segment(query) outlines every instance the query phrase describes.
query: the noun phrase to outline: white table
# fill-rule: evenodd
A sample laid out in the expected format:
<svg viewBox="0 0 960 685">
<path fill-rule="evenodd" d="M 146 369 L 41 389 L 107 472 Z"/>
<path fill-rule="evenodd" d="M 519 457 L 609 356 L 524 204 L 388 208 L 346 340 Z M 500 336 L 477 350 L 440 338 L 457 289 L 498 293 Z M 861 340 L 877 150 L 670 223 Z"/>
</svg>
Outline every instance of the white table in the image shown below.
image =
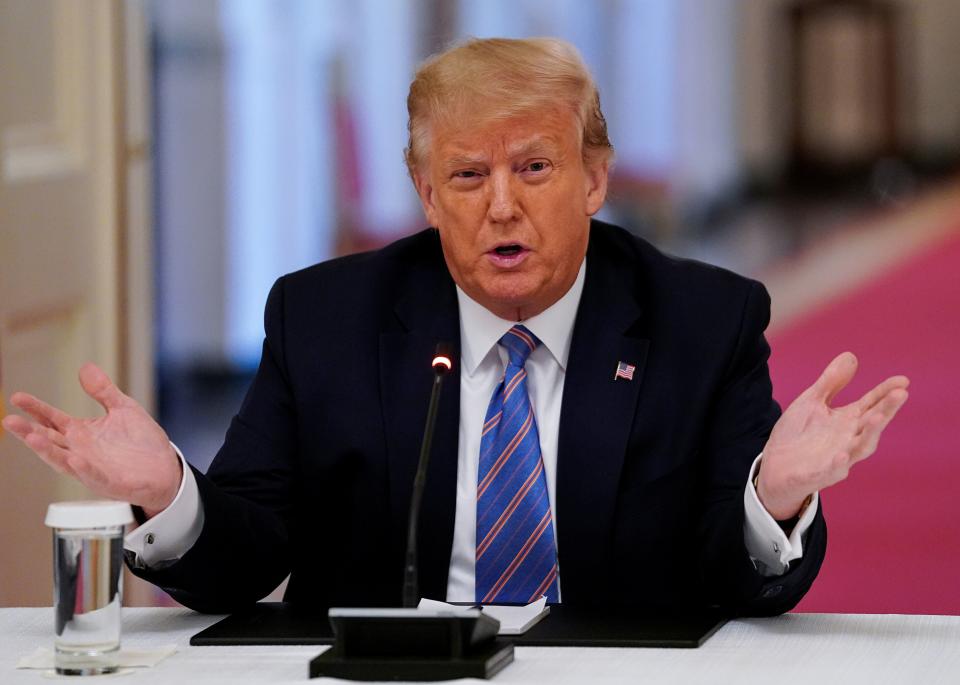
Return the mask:
<svg viewBox="0 0 960 685">
<path fill-rule="evenodd" d="M 609 683 L 686 683 L 789 685 L 850 685 L 960 683 L 960 617 L 940 616 L 793 614 L 776 618 L 739 620 L 728 623 L 699 649 L 542 648 L 526 647 L 516 649 L 515 661 L 492 680 L 496 683 L 604 684 Z M 324 647 L 190 647 L 189 637 L 219 619 L 182 609 L 123 609 L 123 645 L 145 647 L 176 643 L 178 652 L 155 667 L 124 676 L 78 679 L 82 682 L 105 682 L 112 677 L 122 683 L 161 683 L 165 685 L 312 682 L 307 677 L 308 661 Z M 0 609 L 0 684 L 50 682 L 38 671 L 14 670 L 17 659 L 41 646 L 52 646 L 53 616 L 50 608 Z"/>
</svg>

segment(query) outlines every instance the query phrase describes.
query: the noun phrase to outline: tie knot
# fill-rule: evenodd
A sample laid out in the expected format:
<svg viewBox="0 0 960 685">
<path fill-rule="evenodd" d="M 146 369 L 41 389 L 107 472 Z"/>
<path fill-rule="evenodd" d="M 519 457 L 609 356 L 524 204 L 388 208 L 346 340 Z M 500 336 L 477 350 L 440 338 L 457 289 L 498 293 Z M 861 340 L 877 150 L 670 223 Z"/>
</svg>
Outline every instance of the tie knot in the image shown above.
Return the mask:
<svg viewBox="0 0 960 685">
<path fill-rule="evenodd" d="M 507 332 L 498 342 L 507 349 L 511 365 L 522 367 L 530 354 L 542 342 L 523 325 L 516 325 Z"/>
</svg>

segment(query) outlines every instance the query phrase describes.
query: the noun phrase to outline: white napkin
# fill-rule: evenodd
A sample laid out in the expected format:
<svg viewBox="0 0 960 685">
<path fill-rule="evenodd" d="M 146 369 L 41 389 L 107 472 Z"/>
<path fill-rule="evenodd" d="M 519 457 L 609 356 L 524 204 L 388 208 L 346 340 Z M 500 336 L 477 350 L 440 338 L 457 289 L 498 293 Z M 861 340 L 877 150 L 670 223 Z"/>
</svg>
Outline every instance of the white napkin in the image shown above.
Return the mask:
<svg viewBox="0 0 960 685">
<path fill-rule="evenodd" d="M 498 620 L 501 624 L 498 635 L 521 635 L 547 615 L 550 610 L 546 605 L 546 597 L 541 596 L 541 598 L 527 605 L 485 605 L 478 607 L 486 614 Z M 417 608 L 434 611 L 447 610 L 452 611 L 475 607 L 453 605 L 430 599 L 422 598 Z"/>
<path fill-rule="evenodd" d="M 482 607 L 483 612 L 500 621 L 501 625 L 498 635 L 520 635 L 524 633 L 548 613 L 550 608 L 546 606 L 546 596 L 525 606 L 503 605 L 487 605 Z"/>
<path fill-rule="evenodd" d="M 118 658 L 118 666 L 122 668 L 143 667 L 152 667 L 176 652 L 176 645 L 165 645 L 151 649 L 121 649 Z M 17 664 L 16 669 L 54 669 L 54 651 L 45 647 L 38 647 L 34 652 L 21 658 Z"/>
</svg>

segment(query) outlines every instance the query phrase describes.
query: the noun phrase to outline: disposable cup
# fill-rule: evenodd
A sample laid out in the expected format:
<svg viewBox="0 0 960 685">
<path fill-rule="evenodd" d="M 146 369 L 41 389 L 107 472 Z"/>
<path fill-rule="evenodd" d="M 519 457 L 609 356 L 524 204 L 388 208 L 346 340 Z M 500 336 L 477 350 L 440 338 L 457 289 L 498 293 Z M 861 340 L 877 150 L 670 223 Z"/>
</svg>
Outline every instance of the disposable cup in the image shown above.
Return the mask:
<svg viewBox="0 0 960 685">
<path fill-rule="evenodd" d="M 117 671 L 120 646 L 124 525 L 134 521 L 130 504 L 111 501 L 56 502 L 49 506 L 45 523 L 53 529 L 54 590 L 53 605 L 55 616 L 54 661 L 56 673 L 64 675 L 95 675 Z"/>
</svg>

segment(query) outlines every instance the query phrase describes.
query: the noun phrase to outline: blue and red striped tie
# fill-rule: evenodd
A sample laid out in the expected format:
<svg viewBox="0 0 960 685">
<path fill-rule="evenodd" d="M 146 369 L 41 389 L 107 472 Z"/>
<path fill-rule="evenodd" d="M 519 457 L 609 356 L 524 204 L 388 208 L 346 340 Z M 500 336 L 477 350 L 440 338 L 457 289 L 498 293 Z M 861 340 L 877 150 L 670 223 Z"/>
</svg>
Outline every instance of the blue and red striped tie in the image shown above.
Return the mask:
<svg viewBox="0 0 960 685">
<path fill-rule="evenodd" d="M 557 552 L 547 485 L 540 448 L 538 429 L 527 390 L 525 360 L 541 342 L 523 325 L 516 325 L 498 341 L 508 351 L 509 359 L 503 379 L 494 392 L 489 405 L 481 439 L 477 497 L 476 600 L 482 603 L 530 603 L 544 594 L 551 603 L 558 602 L 558 577 Z"/>
</svg>

